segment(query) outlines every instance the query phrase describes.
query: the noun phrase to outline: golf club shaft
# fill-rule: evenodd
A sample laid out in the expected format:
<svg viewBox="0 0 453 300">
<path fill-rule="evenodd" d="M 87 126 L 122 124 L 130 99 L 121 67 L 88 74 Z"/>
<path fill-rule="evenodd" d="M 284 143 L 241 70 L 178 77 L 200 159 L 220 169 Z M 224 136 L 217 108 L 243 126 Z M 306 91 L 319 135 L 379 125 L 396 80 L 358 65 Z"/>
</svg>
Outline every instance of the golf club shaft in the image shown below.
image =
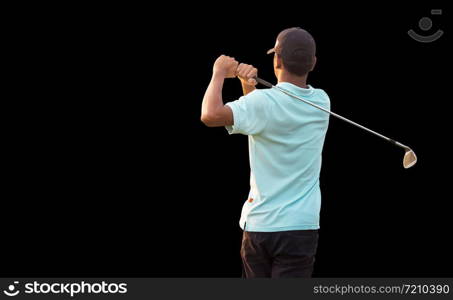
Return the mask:
<svg viewBox="0 0 453 300">
<path fill-rule="evenodd" d="M 259 83 L 270 88 L 274 88 L 286 94 L 287 95 L 302 101 L 331 115 L 337 118 L 347 122 L 353 125 L 371 133 L 395 145 L 405 149 L 409 149 L 409 147 L 402 144 L 381 134 L 374 131 L 366 127 L 337 114 L 326 109 L 309 101 L 295 95 L 289 92 L 262 79 L 257 77 L 253 78 Z"/>
</svg>

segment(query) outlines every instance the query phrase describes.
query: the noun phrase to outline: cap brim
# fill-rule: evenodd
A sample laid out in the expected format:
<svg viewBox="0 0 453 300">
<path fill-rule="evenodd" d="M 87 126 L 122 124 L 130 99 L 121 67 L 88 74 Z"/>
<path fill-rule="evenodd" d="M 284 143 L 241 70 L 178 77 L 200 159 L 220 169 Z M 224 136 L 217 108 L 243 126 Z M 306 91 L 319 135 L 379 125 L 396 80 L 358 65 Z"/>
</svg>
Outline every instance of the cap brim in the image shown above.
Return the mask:
<svg viewBox="0 0 453 300">
<path fill-rule="evenodd" d="M 272 48 L 268 50 L 267 53 L 268 54 L 270 54 L 275 52 L 275 48 Z"/>
</svg>

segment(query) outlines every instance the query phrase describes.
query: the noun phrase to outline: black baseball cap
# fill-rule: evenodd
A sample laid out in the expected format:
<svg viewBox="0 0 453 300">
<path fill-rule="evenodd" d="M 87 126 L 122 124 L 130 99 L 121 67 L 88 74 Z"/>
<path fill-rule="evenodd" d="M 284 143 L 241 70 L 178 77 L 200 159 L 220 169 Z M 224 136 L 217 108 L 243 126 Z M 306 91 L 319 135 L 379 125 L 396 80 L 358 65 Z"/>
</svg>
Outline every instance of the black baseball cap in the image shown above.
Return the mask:
<svg viewBox="0 0 453 300">
<path fill-rule="evenodd" d="M 316 52 L 316 45 L 314 39 L 310 33 L 299 27 L 293 27 L 281 31 L 277 37 L 275 47 L 267 51 L 267 54 L 275 53 L 279 55 L 282 59 L 284 66 L 293 68 L 295 67 L 306 71 L 306 73 L 312 70 Z"/>
</svg>

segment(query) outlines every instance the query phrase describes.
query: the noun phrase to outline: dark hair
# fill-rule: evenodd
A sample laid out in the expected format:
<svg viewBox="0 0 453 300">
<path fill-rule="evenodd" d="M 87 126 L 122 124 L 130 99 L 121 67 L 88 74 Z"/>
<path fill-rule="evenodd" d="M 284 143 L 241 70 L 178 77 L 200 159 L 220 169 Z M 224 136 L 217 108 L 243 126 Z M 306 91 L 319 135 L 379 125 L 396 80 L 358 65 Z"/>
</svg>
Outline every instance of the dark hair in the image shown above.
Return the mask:
<svg viewBox="0 0 453 300">
<path fill-rule="evenodd" d="M 302 49 L 297 49 L 293 55 L 297 57 L 297 60 L 286 60 L 280 56 L 282 60 L 283 67 L 291 74 L 299 76 L 303 76 L 309 73 L 313 69 L 315 61 L 315 57 L 311 51 L 306 51 Z"/>
<path fill-rule="evenodd" d="M 281 58 L 283 66 L 289 73 L 300 76 L 306 75 L 308 73 L 313 69 L 315 61 L 316 45 L 315 41 L 311 34 L 305 30 L 299 27 L 294 27 L 283 30 L 278 36 L 275 51 Z"/>
</svg>

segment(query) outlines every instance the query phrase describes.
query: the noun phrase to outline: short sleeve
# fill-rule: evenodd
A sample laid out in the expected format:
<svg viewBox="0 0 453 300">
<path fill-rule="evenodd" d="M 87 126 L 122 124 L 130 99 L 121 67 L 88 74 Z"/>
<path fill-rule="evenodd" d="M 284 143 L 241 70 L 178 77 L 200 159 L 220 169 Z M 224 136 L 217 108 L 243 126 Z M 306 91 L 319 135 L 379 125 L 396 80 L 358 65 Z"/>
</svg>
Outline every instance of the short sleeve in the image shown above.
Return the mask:
<svg viewBox="0 0 453 300">
<path fill-rule="evenodd" d="M 263 131 L 266 125 L 268 118 L 268 109 L 269 105 L 268 100 L 263 90 L 255 90 L 252 92 L 239 98 L 238 100 L 227 103 L 226 105 L 230 107 L 233 113 L 234 124 L 230 126 L 225 126 L 229 134 L 233 134 L 256 135 Z"/>
</svg>

